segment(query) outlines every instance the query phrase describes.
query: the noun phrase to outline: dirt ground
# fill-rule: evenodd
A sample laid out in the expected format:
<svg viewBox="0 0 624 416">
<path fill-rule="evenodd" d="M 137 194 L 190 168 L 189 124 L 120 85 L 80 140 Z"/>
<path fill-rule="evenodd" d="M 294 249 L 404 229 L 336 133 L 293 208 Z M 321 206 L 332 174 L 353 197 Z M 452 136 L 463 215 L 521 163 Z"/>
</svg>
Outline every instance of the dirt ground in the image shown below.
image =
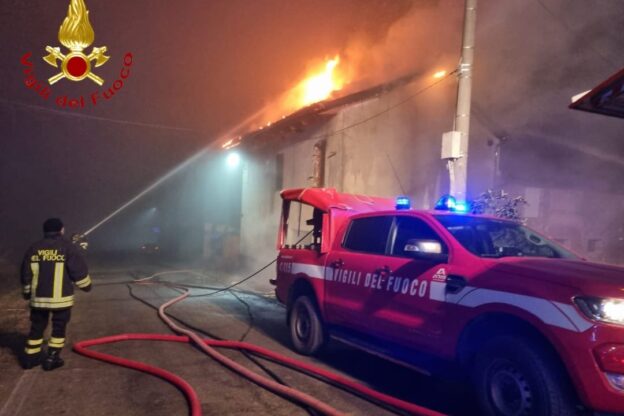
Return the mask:
<svg viewBox="0 0 624 416">
<path fill-rule="evenodd" d="M 12 272 L 0 272 L 1 281 L 11 282 L 0 295 L 0 416 L 39 415 L 189 415 L 186 399 L 175 387 L 158 378 L 80 356 L 67 347 L 63 353 L 65 367 L 46 373 L 41 368 L 25 371 L 18 366 L 17 355 L 22 349 L 29 325 L 27 303 L 21 299 L 19 285 Z M 445 413 L 460 415 L 477 414 L 467 388 L 428 377 L 342 345 L 333 345 L 328 353 L 319 358 L 300 357 L 290 349 L 284 309 L 266 291 L 225 293 L 206 297 L 210 290 L 192 289 L 192 297 L 170 308 L 171 315 L 208 336 L 246 341 L 320 366 L 359 381 L 372 388 Z M 204 415 L 305 415 L 314 413 L 261 388 L 220 365 L 190 345 L 156 342 L 132 341 L 98 347 L 94 349 L 164 368 L 182 377 L 194 387 L 200 398 Z M 68 345 L 80 340 L 131 332 L 172 334 L 149 305 L 158 306 L 178 294 L 170 288 L 155 285 L 129 287 L 125 282 L 165 269 L 161 267 L 144 266 L 120 268 L 112 266 L 100 267 L 91 273 L 96 285 L 91 293 L 78 293 L 68 331 Z M 251 360 L 239 352 L 223 351 L 227 356 L 263 375 L 269 372 L 288 385 L 306 392 L 349 415 L 390 415 L 395 413 L 315 379 L 264 360 Z M 220 287 L 233 279 L 181 273 L 161 277 L 166 280 Z M 250 283 L 256 290 L 263 285 Z"/>
</svg>

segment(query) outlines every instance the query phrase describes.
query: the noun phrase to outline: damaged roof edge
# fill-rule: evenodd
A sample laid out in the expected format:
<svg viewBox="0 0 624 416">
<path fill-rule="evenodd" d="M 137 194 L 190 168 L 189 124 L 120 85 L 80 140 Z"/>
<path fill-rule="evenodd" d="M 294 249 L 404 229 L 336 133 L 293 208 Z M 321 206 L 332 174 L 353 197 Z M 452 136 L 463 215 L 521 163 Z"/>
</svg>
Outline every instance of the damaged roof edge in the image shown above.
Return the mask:
<svg viewBox="0 0 624 416">
<path fill-rule="evenodd" d="M 593 89 L 571 104 L 568 108 L 584 111 L 601 114 L 614 117 L 624 118 L 624 68 L 623 68 Z"/>
<path fill-rule="evenodd" d="M 272 134 L 285 133 L 295 131 L 304 127 L 309 124 L 308 120 L 316 117 L 320 117 L 325 113 L 338 108 L 354 104 L 368 100 L 390 92 L 401 86 L 407 85 L 414 81 L 421 73 L 420 71 L 411 73 L 386 83 L 380 84 L 369 88 L 354 92 L 344 96 L 327 100 L 312 104 L 297 111 L 284 118 L 273 123 L 269 126 L 243 134 L 240 138 L 239 144 L 243 146 L 252 139 L 256 142 L 263 136 L 267 137 Z M 259 143 L 253 143 L 257 147 Z"/>
</svg>

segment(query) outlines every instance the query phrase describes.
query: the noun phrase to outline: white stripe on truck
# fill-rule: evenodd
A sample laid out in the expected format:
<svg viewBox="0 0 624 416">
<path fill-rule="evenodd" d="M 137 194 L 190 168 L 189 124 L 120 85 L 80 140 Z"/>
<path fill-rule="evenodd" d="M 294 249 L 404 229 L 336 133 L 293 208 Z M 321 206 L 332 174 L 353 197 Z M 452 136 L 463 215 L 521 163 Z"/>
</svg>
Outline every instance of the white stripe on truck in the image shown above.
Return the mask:
<svg viewBox="0 0 624 416">
<path fill-rule="evenodd" d="M 575 332 L 584 332 L 594 325 L 582 316 L 574 305 L 554 301 L 542 298 L 501 291 L 487 289 L 468 286 L 455 294 L 446 293 L 446 283 L 437 281 L 430 281 L 430 300 L 455 304 L 470 308 L 474 308 L 490 304 L 501 304 L 513 306 L 530 313 L 546 324 Z M 303 274 L 310 278 L 321 279 L 326 279 L 326 273 L 333 274 L 334 268 L 302 263 L 292 263 L 292 274 Z"/>
</svg>

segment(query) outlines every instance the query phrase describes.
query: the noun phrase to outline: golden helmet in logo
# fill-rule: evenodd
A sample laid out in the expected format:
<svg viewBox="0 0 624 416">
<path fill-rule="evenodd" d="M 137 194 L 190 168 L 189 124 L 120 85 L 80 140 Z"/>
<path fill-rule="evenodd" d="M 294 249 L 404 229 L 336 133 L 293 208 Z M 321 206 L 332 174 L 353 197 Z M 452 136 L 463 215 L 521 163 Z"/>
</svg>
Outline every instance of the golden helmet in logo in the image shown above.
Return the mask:
<svg viewBox="0 0 624 416">
<path fill-rule="evenodd" d="M 68 54 L 61 53 L 61 47 L 46 46 L 46 51 L 50 54 L 43 58 L 45 62 L 56 68 L 60 66 L 61 72 L 48 79 L 50 85 L 54 84 L 64 78 L 73 81 L 81 81 L 87 78 L 99 85 L 103 85 L 104 80 L 92 72 L 92 67 L 99 67 L 105 64 L 110 58 L 104 54 L 108 51 L 106 46 L 94 47 L 88 56 L 83 51 L 94 42 L 95 34 L 89 20 L 89 12 L 83 0 L 71 0 L 67 16 L 60 27 L 59 34 L 59 42 L 69 50 Z"/>
</svg>

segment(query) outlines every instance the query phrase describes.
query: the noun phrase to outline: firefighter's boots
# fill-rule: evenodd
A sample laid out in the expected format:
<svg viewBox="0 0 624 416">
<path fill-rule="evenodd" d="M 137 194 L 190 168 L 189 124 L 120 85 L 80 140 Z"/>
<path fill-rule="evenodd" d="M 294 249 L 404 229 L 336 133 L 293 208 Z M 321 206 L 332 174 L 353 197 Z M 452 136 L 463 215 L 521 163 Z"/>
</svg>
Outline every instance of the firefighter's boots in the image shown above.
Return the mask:
<svg viewBox="0 0 624 416">
<path fill-rule="evenodd" d="M 42 367 L 44 371 L 51 371 L 64 365 L 64 360 L 60 356 L 60 350 L 53 350 L 48 352 L 48 356 L 43 360 Z"/>
</svg>

